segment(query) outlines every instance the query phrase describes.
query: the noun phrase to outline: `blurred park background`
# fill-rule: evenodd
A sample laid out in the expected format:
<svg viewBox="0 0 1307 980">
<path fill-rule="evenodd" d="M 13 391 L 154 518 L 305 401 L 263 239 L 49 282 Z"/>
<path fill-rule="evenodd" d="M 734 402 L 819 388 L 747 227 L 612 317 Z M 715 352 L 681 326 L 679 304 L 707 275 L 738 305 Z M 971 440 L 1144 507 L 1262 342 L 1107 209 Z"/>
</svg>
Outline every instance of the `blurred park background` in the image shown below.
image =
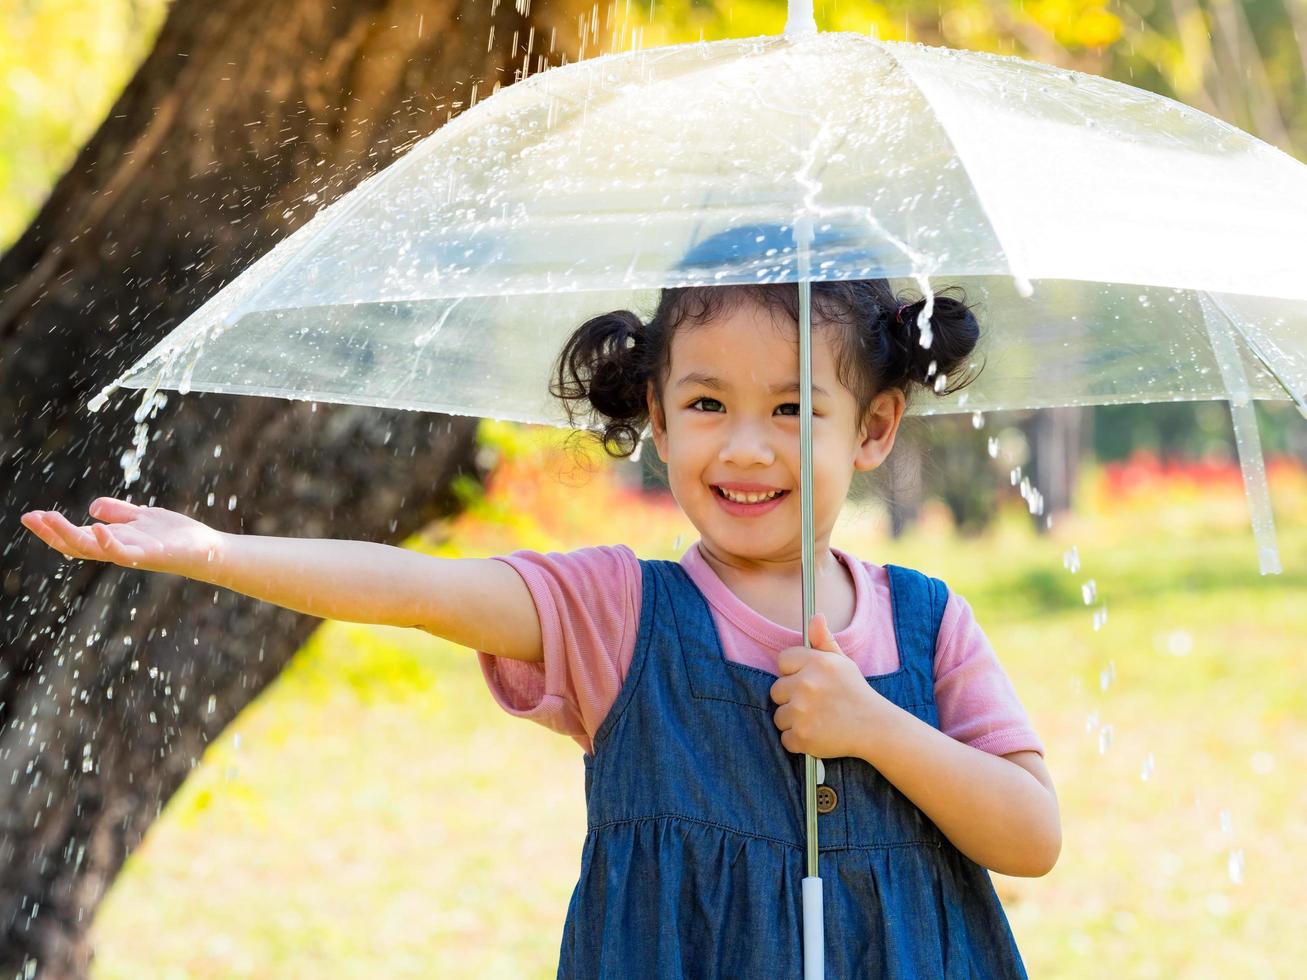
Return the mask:
<svg viewBox="0 0 1307 980">
<path fill-rule="evenodd" d="M 500 4 L 294 0 L 274 6 L 223 0 L 0 0 L 0 365 L 5 491 L 0 712 L 0 975 L 130 977 L 551 977 L 584 832 L 581 756 L 574 743 L 497 710 L 471 652 L 418 632 L 306 620 L 233 597 L 114 569 L 74 567 L 19 539 L 16 513 L 31 506 L 82 512 L 95 495 L 124 493 L 118 457 L 131 443 L 131 407 L 87 421 L 84 400 L 272 242 L 465 107 L 474 78 L 506 84 L 549 66 L 634 47 L 781 32 L 785 5 L 771 0 Z M 1065 822 L 1062 860 L 1047 878 L 995 879 L 1032 977 L 1293 977 L 1307 957 L 1300 921 L 1307 820 L 1307 424 L 1286 401 L 1258 405 L 1285 574 L 1260 577 L 1226 404 L 1210 401 L 907 419 L 889 465 L 858 487 L 832 542 L 868 560 L 914 565 L 968 597 L 1046 743 Z M 616 463 L 552 430 L 326 406 L 259 405 L 197 394 L 161 419 L 136 497 L 186 510 L 223 529 L 387 540 L 448 558 L 625 542 L 646 558 L 677 558 L 696 536 L 668 495 L 656 453 Z M 932 3 L 817 2 L 819 27 L 1023 56 L 1132 83 L 1194 105 L 1307 160 L 1307 0 L 978 0 Z"/>
</svg>

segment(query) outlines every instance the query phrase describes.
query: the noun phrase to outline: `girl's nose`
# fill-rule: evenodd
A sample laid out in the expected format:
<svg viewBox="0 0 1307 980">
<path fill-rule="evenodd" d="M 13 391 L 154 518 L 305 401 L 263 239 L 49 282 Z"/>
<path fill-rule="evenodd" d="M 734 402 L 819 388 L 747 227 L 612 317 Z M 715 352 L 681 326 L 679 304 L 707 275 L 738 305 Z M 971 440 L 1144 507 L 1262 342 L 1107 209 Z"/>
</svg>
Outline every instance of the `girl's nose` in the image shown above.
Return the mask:
<svg viewBox="0 0 1307 980">
<path fill-rule="evenodd" d="M 756 464 L 769 465 L 775 461 L 775 454 L 764 427 L 750 424 L 746 422 L 732 426 L 719 454 L 720 461 L 742 467 Z"/>
</svg>

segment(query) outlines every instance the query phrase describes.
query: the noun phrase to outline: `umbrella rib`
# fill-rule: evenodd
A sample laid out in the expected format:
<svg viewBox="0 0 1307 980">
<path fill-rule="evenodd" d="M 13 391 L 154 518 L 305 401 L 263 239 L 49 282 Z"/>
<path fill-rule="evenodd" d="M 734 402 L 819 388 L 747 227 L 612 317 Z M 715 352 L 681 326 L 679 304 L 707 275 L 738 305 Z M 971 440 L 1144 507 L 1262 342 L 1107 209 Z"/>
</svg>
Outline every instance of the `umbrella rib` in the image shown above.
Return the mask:
<svg viewBox="0 0 1307 980">
<path fill-rule="evenodd" d="M 1208 293 L 1204 291 L 1203 296 L 1209 301 L 1203 309 L 1203 315 L 1215 357 L 1227 391 L 1232 423 L 1259 559 L 1260 570 L 1263 575 L 1282 573 L 1282 568 L 1276 538 L 1271 502 L 1252 394 L 1241 356 L 1235 343 L 1236 319 Z"/>
<path fill-rule="evenodd" d="M 1028 286 L 1029 280 L 1022 263 L 1014 261 L 1013 251 L 1008 247 L 1008 237 L 1002 233 L 991 209 L 986 206 L 986 196 L 973 168 L 969 166 L 966 156 L 954 137 L 940 108 L 931 97 L 927 87 L 908 64 L 908 60 L 900 57 L 898 51 L 910 47 L 906 43 L 881 41 L 874 41 L 885 50 L 904 73 L 933 113 L 935 121 L 953 149 L 960 165 L 967 178 L 998 245 L 1008 265 L 1010 275 L 1018 281 L 1020 292 L 1026 296 L 1026 290 L 1020 284 Z"/>
<path fill-rule="evenodd" d="M 1204 292 L 1205 296 L 1222 314 L 1235 330 L 1264 368 L 1283 389 L 1303 417 L 1307 419 L 1307 395 L 1296 391 L 1272 363 L 1259 342 L 1245 330 L 1240 320 L 1219 300 L 1209 292 Z"/>
</svg>

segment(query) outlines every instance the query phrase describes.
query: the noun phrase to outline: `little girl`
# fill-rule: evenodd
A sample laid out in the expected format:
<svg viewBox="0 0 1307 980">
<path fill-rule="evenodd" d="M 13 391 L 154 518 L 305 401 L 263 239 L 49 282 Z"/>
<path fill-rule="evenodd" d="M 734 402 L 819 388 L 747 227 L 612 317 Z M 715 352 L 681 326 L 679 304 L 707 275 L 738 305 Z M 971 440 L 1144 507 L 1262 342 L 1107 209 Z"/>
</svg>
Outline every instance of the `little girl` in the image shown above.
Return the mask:
<svg viewBox="0 0 1307 980">
<path fill-rule="evenodd" d="M 937 295 L 924 349 L 916 325 L 925 302 L 900 304 L 885 280 L 812 283 L 812 442 L 817 608 L 808 649 L 802 646 L 800 475 L 796 287 L 792 284 L 667 289 L 649 323 L 624 310 L 591 319 L 570 337 L 556 365 L 554 395 L 601 418 L 609 454 L 628 457 L 647 423 L 674 496 L 701 536 L 676 562 L 640 559 L 625 545 L 452 561 L 378 544 L 223 534 L 176 512 L 101 497 L 90 506 L 94 525 L 77 528 L 56 512 L 28 512 L 23 524 L 65 555 L 181 574 L 324 618 L 416 627 L 475 649 L 492 693 L 504 710 L 573 737 L 583 747 L 589 828 L 562 938 L 559 978 L 800 978 L 803 880 L 805 873 L 804 752 L 826 760 L 817 799 L 827 975 L 831 978 L 1024 978 L 1022 960 L 987 871 L 1038 877 L 1052 869 L 1061 847 L 1059 810 L 1040 741 L 967 602 L 939 581 L 912 570 L 858 559 L 828 544 L 854 472 L 878 468 L 890 452 L 913 385 L 934 389 L 966 362 L 978 339 L 978 323 L 964 303 Z"/>
</svg>

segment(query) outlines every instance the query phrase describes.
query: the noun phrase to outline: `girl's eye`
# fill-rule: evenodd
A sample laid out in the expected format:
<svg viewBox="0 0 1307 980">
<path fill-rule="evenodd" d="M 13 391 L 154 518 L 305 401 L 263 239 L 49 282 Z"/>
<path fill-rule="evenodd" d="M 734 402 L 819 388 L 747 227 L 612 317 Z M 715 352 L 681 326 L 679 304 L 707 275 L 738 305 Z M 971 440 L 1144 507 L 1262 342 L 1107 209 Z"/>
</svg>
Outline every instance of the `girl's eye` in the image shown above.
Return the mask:
<svg viewBox="0 0 1307 980">
<path fill-rule="evenodd" d="M 799 416 L 801 409 L 800 403 L 785 403 L 777 407 L 778 411 L 790 408 L 794 409 L 794 413 L 781 412 L 786 415 Z M 688 405 L 692 409 L 701 404 L 706 402 L 721 406 L 720 401 L 709 397 L 700 397 Z"/>
</svg>

